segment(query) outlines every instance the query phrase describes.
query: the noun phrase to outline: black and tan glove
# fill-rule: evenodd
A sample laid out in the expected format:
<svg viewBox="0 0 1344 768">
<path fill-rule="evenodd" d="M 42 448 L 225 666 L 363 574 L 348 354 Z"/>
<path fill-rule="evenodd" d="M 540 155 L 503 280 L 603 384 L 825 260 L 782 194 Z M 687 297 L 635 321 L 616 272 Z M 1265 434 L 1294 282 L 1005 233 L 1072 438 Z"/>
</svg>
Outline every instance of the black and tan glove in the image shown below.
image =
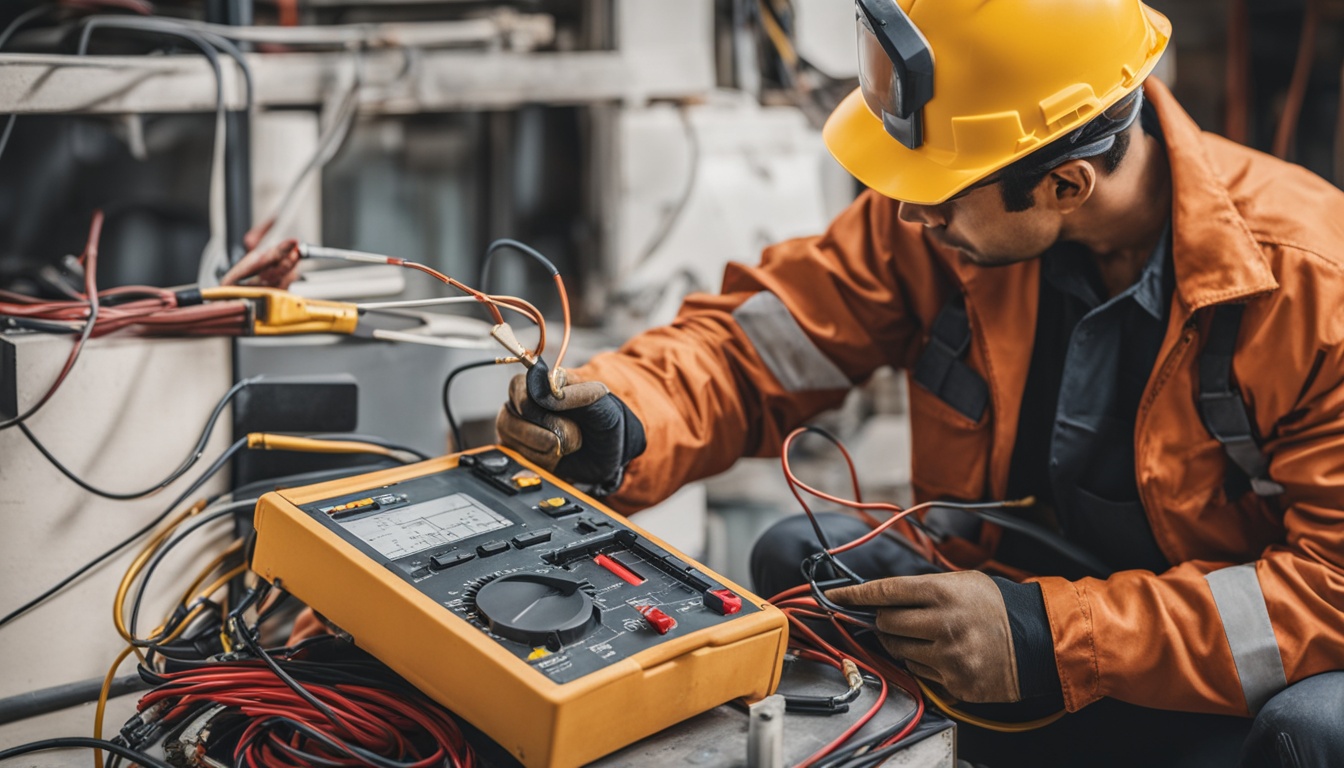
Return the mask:
<svg viewBox="0 0 1344 768">
<path fill-rule="evenodd" d="M 529 372 L 514 377 L 510 385 L 509 400 L 497 416 L 496 429 L 501 444 L 514 449 L 534 463 L 568 481 L 576 483 L 598 496 L 610 493 L 620 485 L 626 465 L 645 451 L 646 439 L 642 424 L 629 408 L 598 381 L 567 382 L 558 398 L 551 392 L 546 363 L 539 361 Z"/>
<path fill-rule="evenodd" d="M 960 700 L 975 703 L 1011 703 L 1022 699 L 1008 613 L 1000 590 L 989 576 L 977 571 L 886 578 L 826 592 L 827 597 L 840 605 L 877 607 L 876 626 L 879 640 L 889 653 L 905 662 L 910 672 L 927 681 L 937 683 Z"/>
</svg>

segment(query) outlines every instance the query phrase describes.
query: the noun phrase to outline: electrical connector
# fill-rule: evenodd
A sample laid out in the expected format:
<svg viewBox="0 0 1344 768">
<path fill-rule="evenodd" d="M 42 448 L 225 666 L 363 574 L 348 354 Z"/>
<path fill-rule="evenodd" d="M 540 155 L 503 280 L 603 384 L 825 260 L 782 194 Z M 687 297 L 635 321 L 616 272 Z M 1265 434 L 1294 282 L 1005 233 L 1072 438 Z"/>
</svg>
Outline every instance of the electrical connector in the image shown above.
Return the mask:
<svg viewBox="0 0 1344 768">
<path fill-rule="evenodd" d="M 516 358 L 524 364 L 529 369 L 536 365 L 536 359 L 518 340 L 511 326 L 507 322 L 494 325 L 491 330 L 491 336 Z"/>
<path fill-rule="evenodd" d="M 259 336 L 284 335 L 302 333 L 329 333 L 350 334 L 354 332 L 359 320 L 358 307 L 353 304 L 303 298 L 287 291 L 270 288 L 238 286 L 202 289 L 201 294 L 205 300 L 252 299 L 258 304 L 252 328 L 253 334 Z"/>
</svg>

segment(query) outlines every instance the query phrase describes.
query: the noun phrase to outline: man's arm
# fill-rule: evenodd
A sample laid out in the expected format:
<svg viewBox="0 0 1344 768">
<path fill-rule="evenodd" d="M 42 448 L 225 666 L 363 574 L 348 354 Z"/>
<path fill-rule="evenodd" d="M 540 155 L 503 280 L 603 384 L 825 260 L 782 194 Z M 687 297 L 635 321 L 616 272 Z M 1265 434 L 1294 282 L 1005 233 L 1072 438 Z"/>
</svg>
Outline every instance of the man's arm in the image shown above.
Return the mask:
<svg viewBox="0 0 1344 768">
<path fill-rule="evenodd" d="M 901 286 L 912 276 L 929 281 L 935 268 L 919 230 L 895 219 L 895 204 L 868 191 L 842 213 L 822 236 L 791 240 L 767 248 L 758 267 L 729 264 L 720 295 L 695 294 L 687 299 L 673 323 L 637 336 L 617 352 L 601 355 L 574 372 L 577 379 L 602 382 L 640 419 L 647 437 L 647 450 L 627 467 L 621 487 L 605 500 L 627 513 L 658 502 L 687 482 L 725 470 L 741 455 L 775 455 L 787 431 L 824 409 L 839 405 L 848 389 L 884 364 L 905 364 L 919 343 L 920 323 L 910 315 Z"/>
</svg>

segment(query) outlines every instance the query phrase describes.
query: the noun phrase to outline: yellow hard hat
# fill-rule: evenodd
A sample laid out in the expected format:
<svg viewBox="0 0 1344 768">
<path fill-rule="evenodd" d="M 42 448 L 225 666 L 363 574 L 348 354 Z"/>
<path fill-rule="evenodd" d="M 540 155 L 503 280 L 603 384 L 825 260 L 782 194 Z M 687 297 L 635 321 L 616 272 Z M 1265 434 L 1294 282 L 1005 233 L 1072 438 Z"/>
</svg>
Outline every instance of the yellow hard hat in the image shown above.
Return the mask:
<svg viewBox="0 0 1344 768">
<path fill-rule="evenodd" d="M 833 111 L 822 131 L 826 145 L 839 162 L 862 183 L 891 198 L 921 204 L 935 204 L 1085 124 L 1138 87 L 1155 66 L 1170 39 L 1171 25 L 1165 17 L 1137 0 L 855 0 L 859 40 L 860 86 Z"/>
</svg>

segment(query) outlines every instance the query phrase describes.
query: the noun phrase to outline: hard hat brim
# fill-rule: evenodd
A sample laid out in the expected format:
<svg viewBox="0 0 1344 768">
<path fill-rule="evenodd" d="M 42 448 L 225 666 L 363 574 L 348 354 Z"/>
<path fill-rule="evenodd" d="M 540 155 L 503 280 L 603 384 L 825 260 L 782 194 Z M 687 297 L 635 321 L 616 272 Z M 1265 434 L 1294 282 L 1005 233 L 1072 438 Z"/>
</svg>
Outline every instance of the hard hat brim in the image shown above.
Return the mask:
<svg viewBox="0 0 1344 768">
<path fill-rule="evenodd" d="M 935 205 L 943 202 L 960 191 L 1044 145 L 1036 145 L 972 167 L 954 168 L 932 161 L 928 152 L 907 148 L 887 133 L 882 123 L 868 107 L 860 89 L 854 89 L 830 115 L 823 128 L 824 142 L 835 159 L 864 185 L 892 199 L 922 205 Z M 1134 78 L 1139 87 L 1155 66 L 1170 37 L 1170 23 L 1163 15 L 1145 6 L 1143 10 L 1149 24 L 1159 35 L 1161 47 L 1148 58 Z M 1111 93 L 1102 106 L 1103 110 L 1134 89 L 1130 88 Z M 1065 126 L 1054 138 L 1059 138 L 1087 121 L 1079 120 L 1077 124 Z"/>
</svg>

